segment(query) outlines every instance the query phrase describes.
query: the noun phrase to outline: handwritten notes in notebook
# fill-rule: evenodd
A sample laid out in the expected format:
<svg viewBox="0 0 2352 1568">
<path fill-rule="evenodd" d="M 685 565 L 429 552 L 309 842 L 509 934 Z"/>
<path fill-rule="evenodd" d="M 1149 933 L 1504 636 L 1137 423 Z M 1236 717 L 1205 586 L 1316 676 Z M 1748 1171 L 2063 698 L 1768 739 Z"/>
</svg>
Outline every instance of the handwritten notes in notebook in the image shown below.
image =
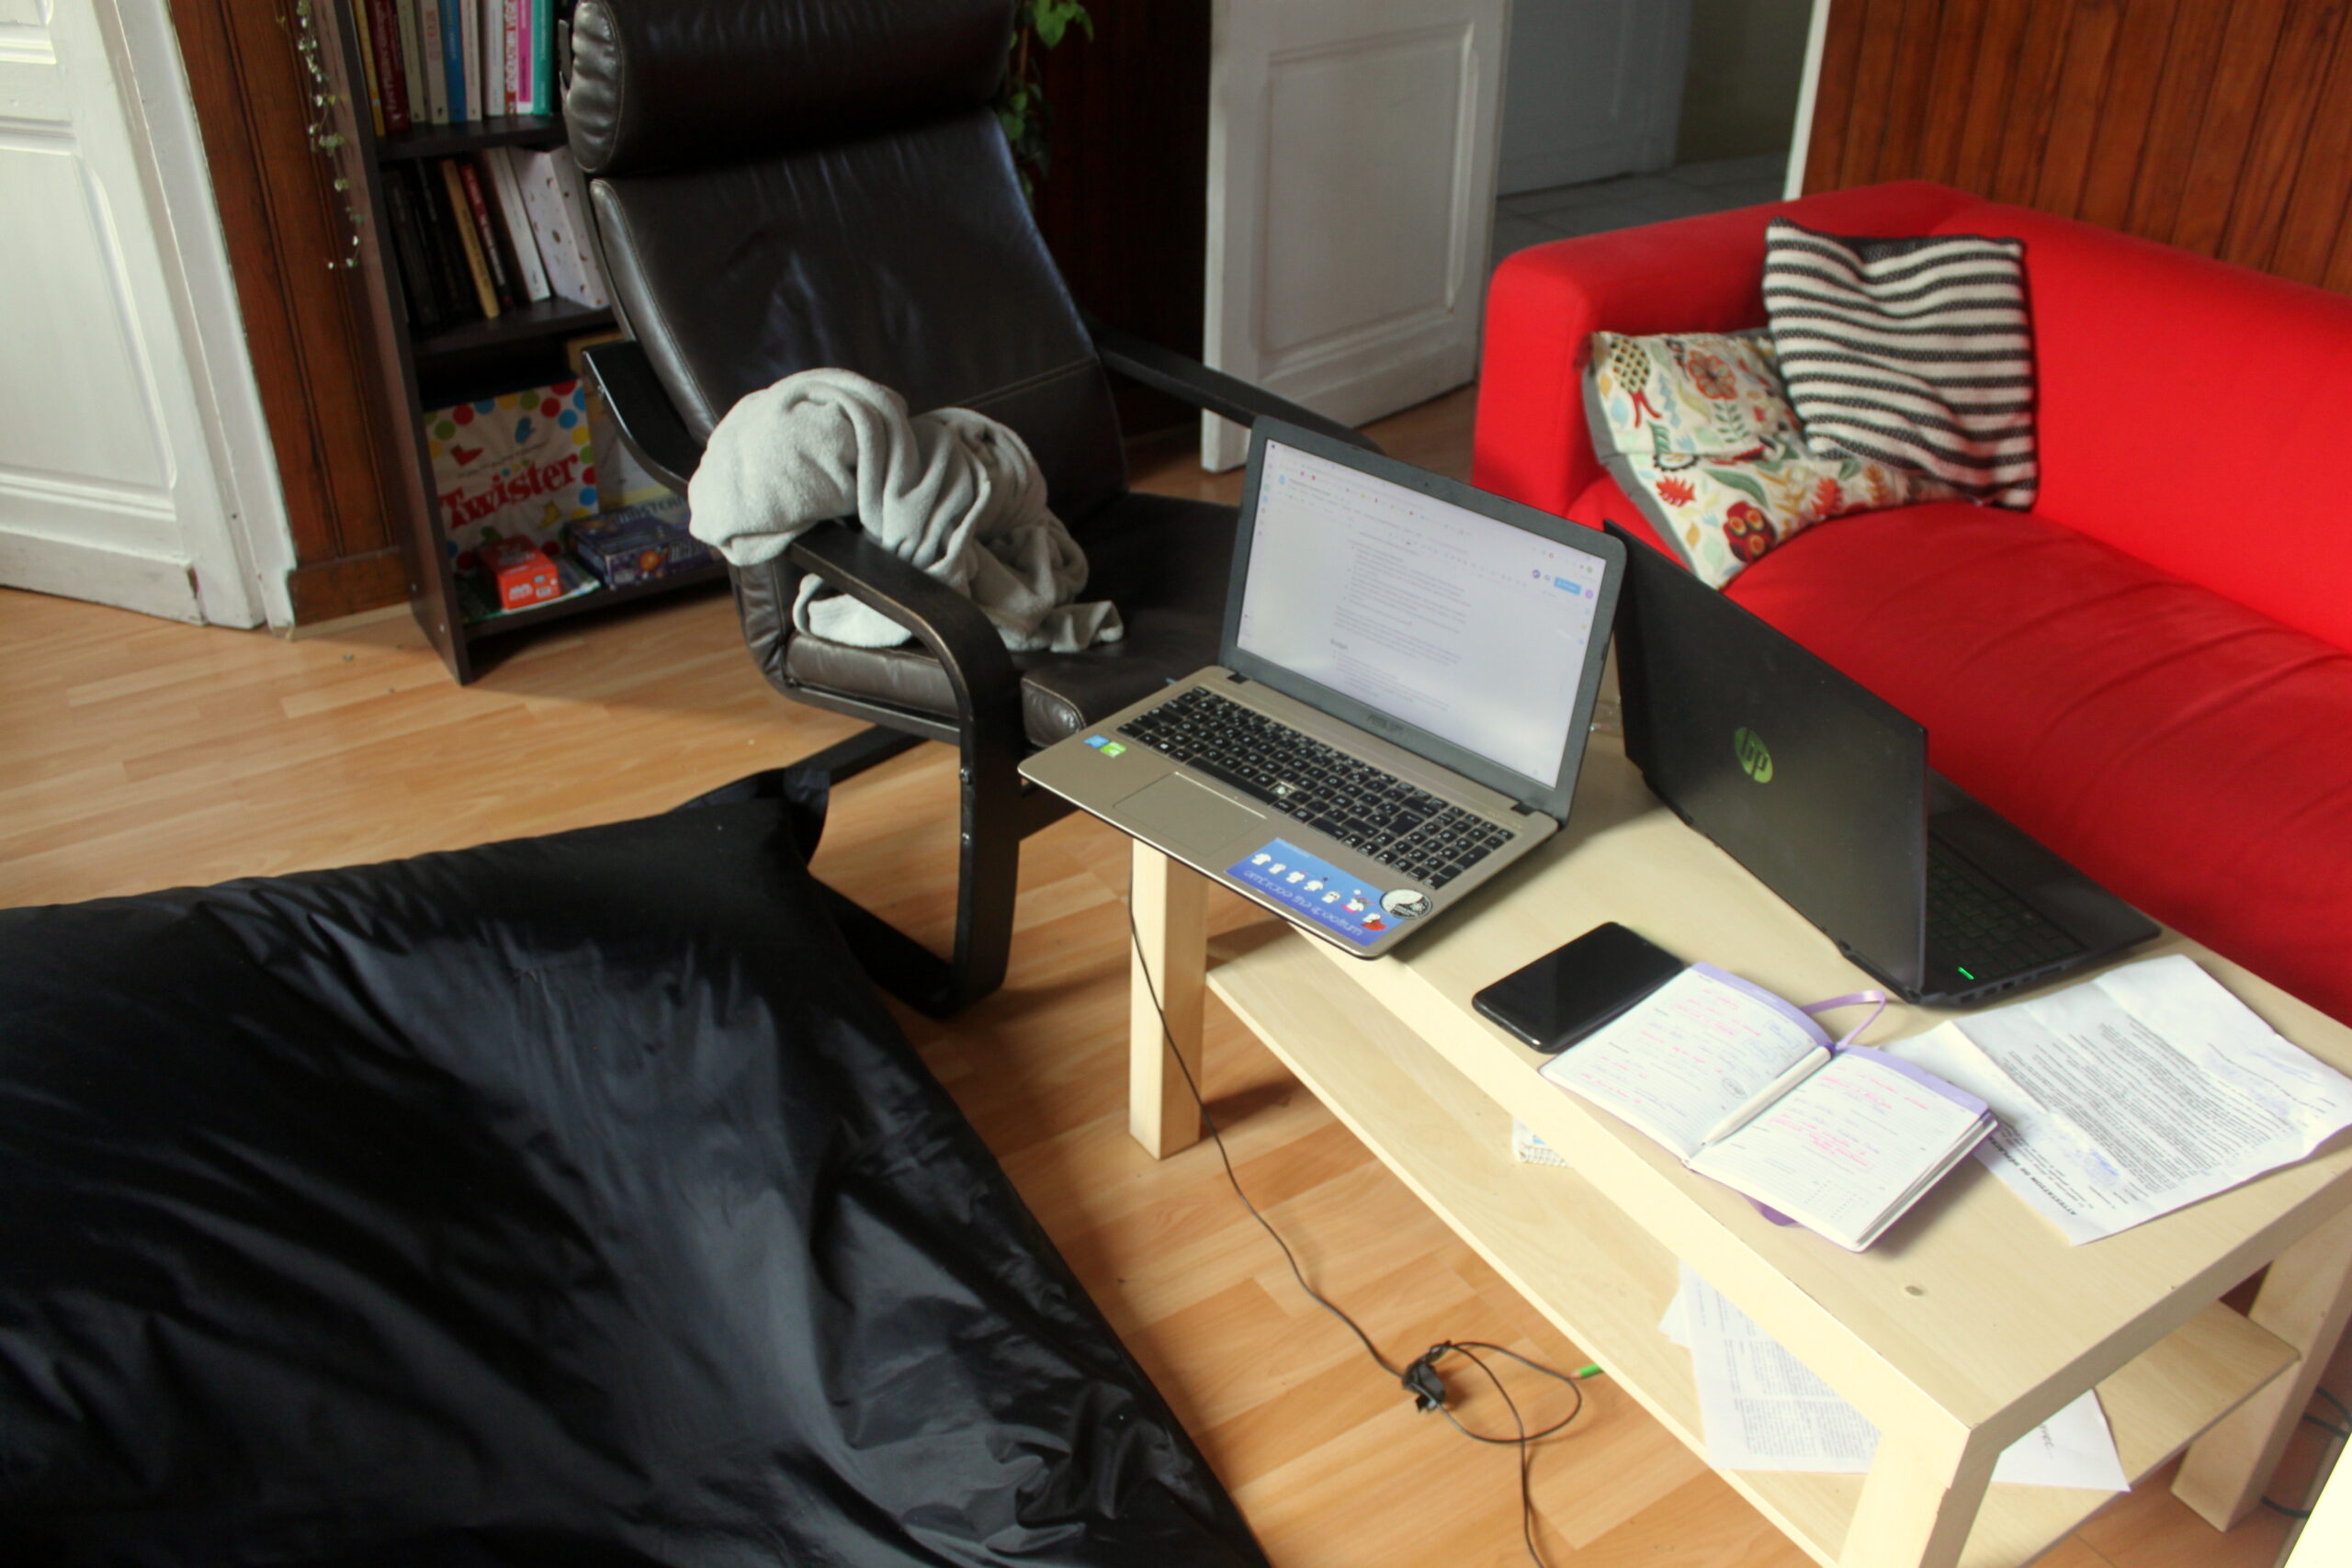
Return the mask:
<svg viewBox="0 0 2352 1568">
<path fill-rule="evenodd" d="M 1711 1177 L 1852 1250 L 1861 1250 L 1986 1135 L 1994 1122 L 1983 1100 L 1945 1083 L 1921 1067 L 1866 1050 L 1835 1050 L 1821 1027 L 1792 1004 L 1710 965 L 1694 964 L 1621 1018 L 1544 1066 L 1544 1077 L 1617 1115 L 1669 1150 L 1694 1172 Z"/>
</svg>

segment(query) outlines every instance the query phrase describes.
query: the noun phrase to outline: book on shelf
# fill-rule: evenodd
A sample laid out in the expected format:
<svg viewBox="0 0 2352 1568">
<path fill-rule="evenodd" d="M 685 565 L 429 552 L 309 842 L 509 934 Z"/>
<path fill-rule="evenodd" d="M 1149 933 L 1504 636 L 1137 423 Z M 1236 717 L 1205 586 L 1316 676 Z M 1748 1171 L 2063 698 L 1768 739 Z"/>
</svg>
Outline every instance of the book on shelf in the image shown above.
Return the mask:
<svg viewBox="0 0 2352 1568">
<path fill-rule="evenodd" d="M 490 179 L 496 208 L 516 265 L 518 285 L 526 301 L 537 302 L 551 299 L 552 290 L 524 204 L 519 182 L 515 175 L 511 148 L 492 148 L 482 153 L 480 160 Z"/>
<path fill-rule="evenodd" d="M 559 111 L 553 73 L 558 0 L 344 0 L 352 21 L 371 119 L 380 136 L 427 125 L 464 124 L 503 116 L 551 116 Z"/>
<path fill-rule="evenodd" d="M 515 169 L 528 219 L 554 293 L 583 305 L 600 309 L 609 305 L 609 293 L 589 226 L 584 184 L 567 149 L 521 151 L 516 153 Z"/>
<path fill-rule="evenodd" d="M 349 0 L 353 29 L 360 57 L 360 74 L 373 130 L 379 138 L 386 134 L 387 127 L 379 84 L 377 49 L 369 28 L 366 0 Z"/>
<path fill-rule="evenodd" d="M 424 90 L 423 55 L 419 47 L 419 0 L 393 0 L 396 39 L 404 77 L 404 95 L 410 126 L 431 124 L 429 100 Z"/>
<path fill-rule="evenodd" d="M 444 305 L 443 324 L 451 325 L 476 319 L 481 311 L 448 218 L 447 193 L 433 166 L 420 163 L 409 166 L 417 194 L 417 206 L 424 221 L 423 237 L 436 289 Z"/>
<path fill-rule="evenodd" d="M 444 294 L 449 304 L 451 324 L 482 319 L 483 313 L 464 251 L 448 189 L 436 165 L 419 164 L 417 175 L 430 219 L 428 231 Z"/>
<path fill-rule="evenodd" d="M 446 36 L 444 7 L 455 4 L 455 0 L 417 0 L 420 56 L 428 92 L 428 119 L 432 125 L 447 125 L 452 121 L 452 107 L 448 92 L 447 63 L 444 54 Z"/>
<path fill-rule="evenodd" d="M 383 197 L 391 232 L 390 237 L 411 323 L 416 331 L 431 333 L 451 323 L 452 310 L 439 286 L 436 260 L 431 252 L 428 210 L 423 206 L 413 165 L 401 164 L 386 170 L 383 180 Z"/>
<path fill-rule="evenodd" d="M 398 14 L 392 0 L 352 0 L 356 33 L 368 82 L 371 110 L 379 135 L 411 129 L 406 69 L 399 37 Z"/>
<path fill-rule="evenodd" d="M 502 15 L 504 8 L 502 0 L 481 0 L 483 10 L 478 25 L 483 108 L 484 115 L 505 115 L 513 113 L 506 71 L 507 55 Z"/>
<path fill-rule="evenodd" d="M 490 112 L 485 104 L 481 46 L 481 17 L 480 0 L 457 0 L 458 25 L 459 75 L 466 108 L 463 119 L 479 120 Z"/>
<path fill-rule="evenodd" d="M 522 0 L 506 0 L 499 8 L 499 55 L 503 62 L 503 79 L 505 83 L 505 114 L 527 115 L 533 96 L 522 81 Z"/>
<path fill-rule="evenodd" d="M 494 220 L 477 165 L 469 159 L 453 159 L 470 227 L 487 267 L 492 289 L 503 310 L 514 309 L 521 302 L 504 251 L 500 224 Z"/>
<path fill-rule="evenodd" d="M 426 161 L 401 161 L 386 166 L 382 177 L 392 250 L 413 326 L 429 333 L 517 310 L 563 294 L 568 299 L 591 291 L 582 258 L 567 220 L 544 242 L 529 209 L 513 149 L 492 148 L 477 154 Z M 544 253 L 548 243 L 561 247 L 552 258 Z"/>
<path fill-rule="evenodd" d="M 558 111 L 559 100 L 554 77 L 556 50 L 554 35 L 556 0 L 527 0 L 533 17 L 532 43 L 535 74 L 535 100 L 541 114 L 553 114 Z"/>
<path fill-rule="evenodd" d="M 463 124 L 474 118 L 472 102 L 468 92 L 464 17 L 464 0 L 440 0 L 445 76 L 450 124 Z"/>
<path fill-rule="evenodd" d="M 1973 1151 L 1996 1125 L 1985 1101 L 1915 1066 L 1869 1048 L 1838 1047 L 1804 1010 L 1710 964 L 1693 964 L 1620 1018 L 1544 1065 L 1545 1078 L 1621 1118 L 1670 1152 L 1694 1173 L 1710 1178 L 1849 1250 L 1860 1252 Z"/>
<path fill-rule="evenodd" d="M 502 307 L 474 227 L 457 159 L 442 159 L 437 165 L 458 246 L 483 318 L 494 319 L 502 313 Z"/>
<path fill-rule="evenodd" d="M 538 13 L 548 8 L 537 0 L 510 0 L 509 8 L 514 18 L 517 113 L 544 114 L 554 112 L 541 87 L 538 67 L 540 42 L 537 28 Z"/>
</svg>

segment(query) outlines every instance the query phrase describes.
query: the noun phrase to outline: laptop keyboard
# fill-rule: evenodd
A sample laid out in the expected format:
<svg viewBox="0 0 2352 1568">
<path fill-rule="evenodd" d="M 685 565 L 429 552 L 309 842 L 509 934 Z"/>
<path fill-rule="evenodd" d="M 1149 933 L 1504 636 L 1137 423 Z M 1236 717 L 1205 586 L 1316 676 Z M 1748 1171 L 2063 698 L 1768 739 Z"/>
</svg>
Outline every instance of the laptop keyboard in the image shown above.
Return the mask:
<svg viewBox="0 0 2352 1568">
<path fill-rule="evenodd" d="M 1119 728 L 1126 735 L 1432 888 L 1441 888 L 1515 836 L 1510 831 L 1385 772 L 1204 688 L 1195 687 Z"/>
<path fill-rule="evenodd" d="M 1983 881 L 1929 846 L 1927 898 L 1927 948 L 1935 961 L 1953 963 L 1976 978 L 1986 980 L 2032 970 L 2079 952 L 2081 944 L 2011 893 Z"/>
</svg>

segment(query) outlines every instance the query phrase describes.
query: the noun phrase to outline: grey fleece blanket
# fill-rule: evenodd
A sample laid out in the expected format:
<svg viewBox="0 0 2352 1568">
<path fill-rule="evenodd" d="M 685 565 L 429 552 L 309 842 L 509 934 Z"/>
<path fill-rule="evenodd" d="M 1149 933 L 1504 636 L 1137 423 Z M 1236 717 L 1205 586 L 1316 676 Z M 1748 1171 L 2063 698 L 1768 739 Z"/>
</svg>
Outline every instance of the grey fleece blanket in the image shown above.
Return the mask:
<svg viewBox="0 0 2352 1568">
<path fill-rule="evenodd" d="M 797 534 L 827 520 L 850 516 L 897 555 L 975 601 L 1013 650 L 1075 651 L 1124 635 L 1116 610 L 1106 602 L 1074 603 L 1088 575 L 1083 553 L 1047 506 L 1045 481 L 1028 447 L 1012 429 L 968 410 L 949 407 L 910 418 L 900 394 L 864 377 L 838 368 L 800 372 L 739 400 L 716 427 L 690 486 L 691 532 L 740 567 L 763 564 L 780 555 Z M 897 623 L 808 578 L 802 581 L 793 614 L 799 629 L 847 645 L 878 648 L 907 642 L 910 635 Z"/>
</svg>

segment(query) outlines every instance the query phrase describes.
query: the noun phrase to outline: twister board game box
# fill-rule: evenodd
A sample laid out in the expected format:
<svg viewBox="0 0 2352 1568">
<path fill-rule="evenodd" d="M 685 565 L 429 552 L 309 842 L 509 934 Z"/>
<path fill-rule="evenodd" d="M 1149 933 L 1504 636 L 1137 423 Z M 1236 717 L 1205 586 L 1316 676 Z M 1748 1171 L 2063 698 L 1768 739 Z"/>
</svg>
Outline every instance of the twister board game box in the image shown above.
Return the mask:
<svg viewBox="0 0 2352 1568">
<path fill-rule="evenodd" d="M 428 412 L 424 422 L 435 482 L 434 499 L 448 547 L 461 571 L 474 569 L 473 554 L 484 544 L 521 537 L 538 545 L 560 539 L 565 525 L 599 513 L 595 452 L 587 414 L 588 389 L 575 378 L 542 387 L 475 400 Z"/>
<path fill-rule="evenodd" d="M 581 377 L 587 389 L 585 412 L 598 459 L 600 503 L 608 514 L 629 508 L 677 499 L 638 461 L 619 436 L 617 422 L 594 382 L 584 372 L 584 351 L 602 344 L 627 341 L 627 334 L 616 331 L 585 335 L 566 341 L 566 358 L 575 376 Z"/>
</svg>

